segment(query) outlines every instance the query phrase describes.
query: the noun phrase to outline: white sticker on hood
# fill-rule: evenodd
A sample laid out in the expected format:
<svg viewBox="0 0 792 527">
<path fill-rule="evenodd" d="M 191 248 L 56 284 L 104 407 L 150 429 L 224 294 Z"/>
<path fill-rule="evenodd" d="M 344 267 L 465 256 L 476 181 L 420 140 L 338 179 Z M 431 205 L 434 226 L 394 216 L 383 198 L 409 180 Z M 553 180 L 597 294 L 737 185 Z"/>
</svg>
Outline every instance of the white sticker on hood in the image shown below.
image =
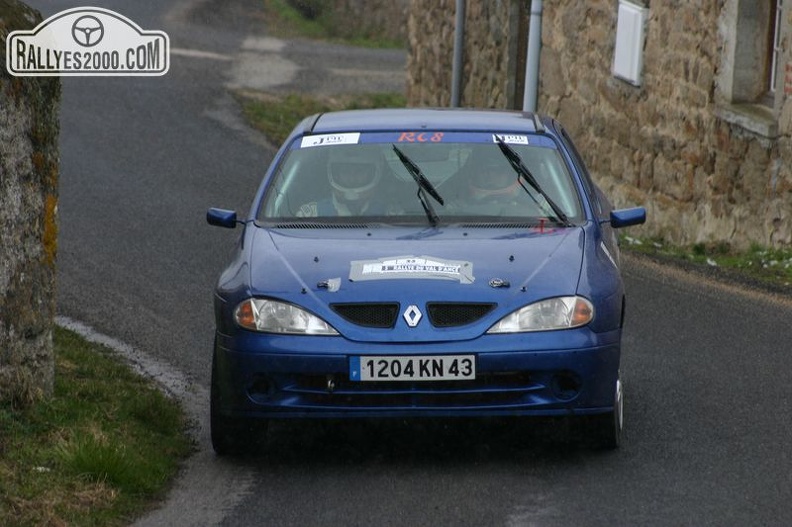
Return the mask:
<svg viewBox="0 0 792 527">
<path fill-rule="evenodd" d="M 473 269 L 472 263 L 467 261 L 448 260 L 426 256 L 404 256 L 374 260 L 360 260 L 351 262 L 349 280 L 358 281 L 392 279 L 433 279 L 456 280 L 463 284 L 469 284 L 474 282 Z"/>
</svg>

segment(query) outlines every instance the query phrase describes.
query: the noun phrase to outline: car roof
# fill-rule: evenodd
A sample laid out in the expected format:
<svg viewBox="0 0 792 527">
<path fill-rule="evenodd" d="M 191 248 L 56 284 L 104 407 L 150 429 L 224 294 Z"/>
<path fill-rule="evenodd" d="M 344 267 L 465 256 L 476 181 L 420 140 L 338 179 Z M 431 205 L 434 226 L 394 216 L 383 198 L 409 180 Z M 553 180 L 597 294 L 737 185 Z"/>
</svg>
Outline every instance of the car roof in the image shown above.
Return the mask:
<svg viewBox="0 0 792 527">
<path fill-rule="evenodd" d="M 317 115 L 315 119 L 311 119 L 302 133 L 311 134 L 348 131 L 418 130 L 504 131 L 545 132 L 544 117 L 532 113 L 503 110 L 494 110 L 437 108 L 433 109 L 423 108 L 400 108 L 398 109 L 382 109 L 354 110 L 331 112 Z"/>
</svg>

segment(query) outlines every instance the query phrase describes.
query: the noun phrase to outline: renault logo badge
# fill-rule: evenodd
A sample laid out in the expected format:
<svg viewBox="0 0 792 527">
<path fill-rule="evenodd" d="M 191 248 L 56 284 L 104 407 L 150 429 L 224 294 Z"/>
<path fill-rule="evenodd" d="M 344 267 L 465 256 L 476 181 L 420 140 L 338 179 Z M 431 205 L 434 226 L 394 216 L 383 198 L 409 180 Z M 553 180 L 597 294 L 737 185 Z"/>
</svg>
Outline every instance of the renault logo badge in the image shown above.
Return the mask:
<svg viewBox="0 0 792 527">
<path fill-rule="evenodd" d="M 409 305 L 403 314 L 403 317 L 409 327 L 415 327 L 420 321 L 422 317 L 422 313 L 421 312 L 416 305 Z"/>
</svg>

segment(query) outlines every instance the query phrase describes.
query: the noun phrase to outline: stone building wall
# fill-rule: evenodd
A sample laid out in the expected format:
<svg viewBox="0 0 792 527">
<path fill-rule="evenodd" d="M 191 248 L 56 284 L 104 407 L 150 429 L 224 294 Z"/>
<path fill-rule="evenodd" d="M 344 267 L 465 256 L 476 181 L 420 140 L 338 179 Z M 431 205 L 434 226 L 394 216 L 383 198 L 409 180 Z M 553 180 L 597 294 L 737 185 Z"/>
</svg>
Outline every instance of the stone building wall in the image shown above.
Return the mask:
<svg viewBox="0 0 792 527">
<path fill-rule="evenodd" d="M 538 110 L 559 119 L 577 142 L 593 176 L 619 206 L 644 205 L 649 209 L 648 223 L 636 232 L 665 238 L 675 243 L 727 242 L 741 248 L 756 243 L 767 246 L 792 245 L 792 101 L 792 63 L 789 40 L 792 26 L 792 8 L 784 13 L 783 70 L 789 79 L 776 107 L 777 133 L 771 138 L 748 130 L 735 119 L 723 118 L 731 112 L 723 98 L 724 50 L 730 35 L 728 19 L 737 1 L 707 2 L 668 1 L 651 3 L 646 28 L 642 82 L 638 88 L 611 75 L 615 41 L 618 3 L 614 0 L 555 0 L 543 3 L 542 47 Z M 497 20 L 524 2 L 517 0 L 468 0 L 467 33 L 477 44 L 466 43 L 462 105 L 470 107 L 511 108 L 522 106 L 510 75 L 517 61 L 503 56 L 504 48 L 516 54 L 526 41 L 517 24 L 499 25 L 507 34 L 497 30 Z M 415 106 L 446 106 L 450 98 L 450 77 L 453 49 L 454 1 L 413 0 L 409 17 L 408 104 Z M 480 31 L 488 38 L 473 36 Z M 527 18 L 527 9 L 518 14 Z"/>
<path fill-rule="evenodd" d="M 518 87 L 516 81 L 520 60 L 521 17 L 526 10 L 525 3 L 518 0 L 472 1 L 467 2 L 465 29 L 462 99 L 463 106 L 490 108 L 513 108 Z M 451 99 L 452 67 L 453 62 L 455 25 L 455 0 L 411 0 L 407 26 L 408 33 L 407 96 L 410 106 L 449 106 Z"/>
<path fill-rule="evenodd" d="M 763 245 L 792 245 L 792 217 L 791 126 L 781 123 L 778 138 L 771 140 L 720 118 L 718 74 L 723 60 L 723 6 L 713 2 L 652 2 L 647 27 L 642 85 L 637 88 L 610 75 L 616 28 L 616 9 L 610 0 L 589 0 L 583 10 L 577 0 L 545 2 L 541 64 L 540 110 L 558 117 L 581 146 L 590 169 L 619 204 L 639 203 L 648 207 L 650 216 L 644 231 L 684 244 L 700 242 L 728 242 L 741 247 L 756 243 Z M 787 101 L 785 113 L 792 111 Z"/>
<path fill-rule="evenodd" d="M 39 14 L 16 0 L 0 0 L 0 401 L 9 401 L 15 404 L 27 404 L 53 391 L 54 359 L 52 345 L 53 320 L 55 308 L 55 274 L 57 234 L 58 142 L 60 83 L 56 77 L 16 78 L 7 73 L 5 61 L 5 43 L 7 34 L 14 29 L 32 29 L 42 20 Z"/>
</svg>

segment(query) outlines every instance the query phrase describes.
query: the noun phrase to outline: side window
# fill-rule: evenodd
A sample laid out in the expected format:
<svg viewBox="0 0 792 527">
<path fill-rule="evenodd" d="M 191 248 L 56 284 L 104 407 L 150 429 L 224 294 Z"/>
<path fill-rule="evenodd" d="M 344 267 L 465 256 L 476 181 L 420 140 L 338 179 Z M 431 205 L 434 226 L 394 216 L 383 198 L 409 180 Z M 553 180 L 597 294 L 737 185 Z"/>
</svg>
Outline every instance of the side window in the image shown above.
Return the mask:
<svg viewBox="0 0 792 527">
<path fill-rule="evenodd" d="M 585 190 L 594 208 L 594 214 L 599 217 L 603 214 L 602 206 L 599 195 L 582 158 L 576 148 L 574 143 L 562 127 L 558 124 L 558 129 L 561 134 L 562 142 L 569 153 L 578 172 L 582 175 L 582 179 Z"/>
</svg>

